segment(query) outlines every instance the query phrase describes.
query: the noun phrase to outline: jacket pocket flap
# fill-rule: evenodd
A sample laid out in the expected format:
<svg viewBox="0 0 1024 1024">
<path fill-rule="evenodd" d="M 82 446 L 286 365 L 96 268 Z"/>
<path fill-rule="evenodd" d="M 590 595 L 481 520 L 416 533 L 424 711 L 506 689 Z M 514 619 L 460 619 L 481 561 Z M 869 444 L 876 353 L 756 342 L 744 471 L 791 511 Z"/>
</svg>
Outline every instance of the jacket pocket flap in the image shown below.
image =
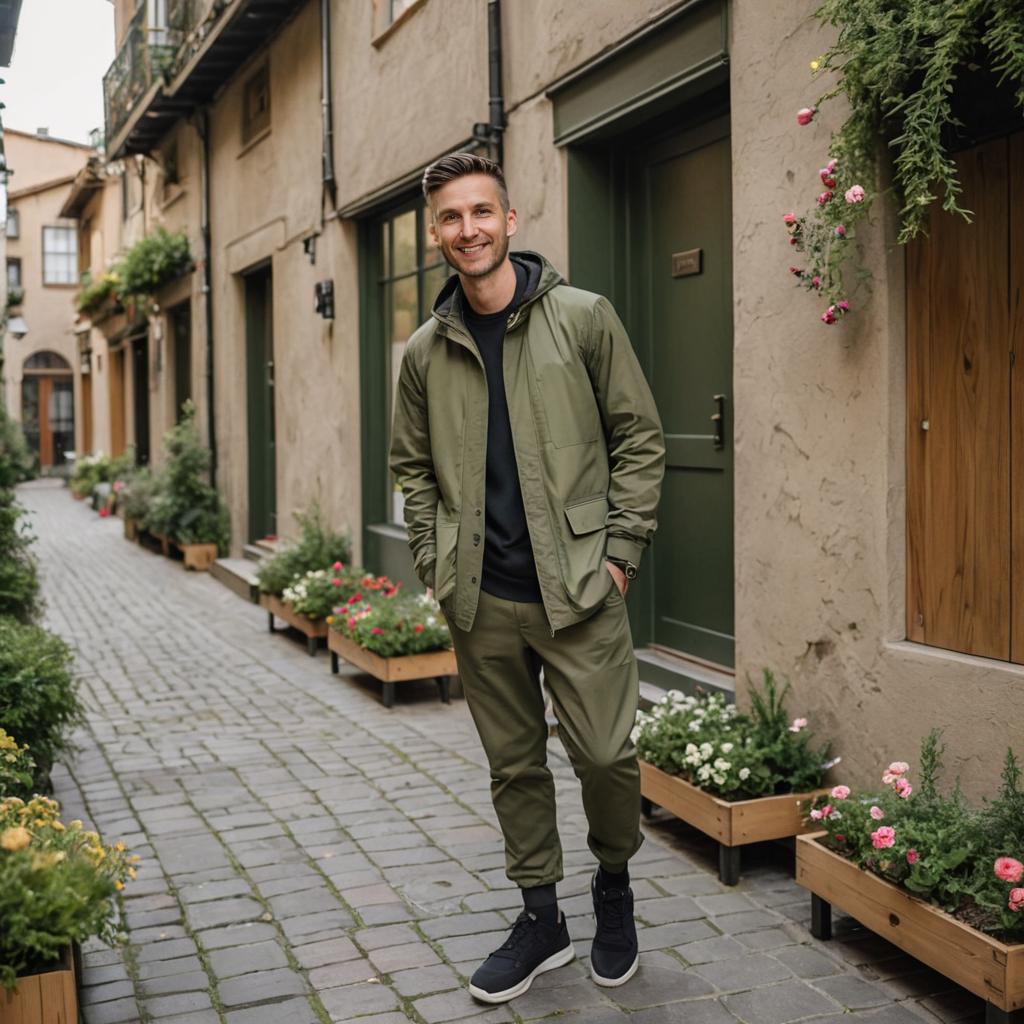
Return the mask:
<svg viewBox="0 0 1024 1024">
<path fill-rule="evenodd" d="M 565 507 L 565 513 L 573 533 L 578 536 L 592 532 L 604 527 L 609 509 L 609 504 L 606 496 L 600 495 Z"/>
</svg>

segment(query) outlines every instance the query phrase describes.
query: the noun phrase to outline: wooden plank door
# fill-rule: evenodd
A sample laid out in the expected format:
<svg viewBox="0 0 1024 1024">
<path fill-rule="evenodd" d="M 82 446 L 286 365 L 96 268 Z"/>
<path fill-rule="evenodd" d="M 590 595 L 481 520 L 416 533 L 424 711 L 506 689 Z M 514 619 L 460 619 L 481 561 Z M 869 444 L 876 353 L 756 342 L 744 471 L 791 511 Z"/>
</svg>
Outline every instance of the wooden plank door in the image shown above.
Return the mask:
<svg viewBox="0 0 1024 1024">
<path fill-rule="evenodd" d="M 108 362 L 109 374 L 110 435 L 111 453 L 115 458 L 124 452 L 126 443 L 125 412 L 125 352 L 124 347 L 109 351 Z"/>
<path fill-rule="evenodd" d="M 1024 538 L 1024 366 L 1021 362 L 1024 358 L 1024 132 L 1011 136 L 1009 142 L 1009 277 L 1008 296 L 1010 305 L 1011 399 L 1010 408 L 1011 432 L 1011 660 L 1024 664 Z"/>
<path fill-rule="evenodd" d="M 927 237 L 910 245 L 907 256 L 908 454 L 907 497 L 908 518 L 908 637 L 929 645 L 1006 660 L 1010 653 L 1010 370 L 1008 299 L 1008 143 L 1004 137 L 963 152 L 957 159 L 964 191 L 961 203 L 973 211 L 973 224 L 933 206 Z"/>
<path fill-rule="evenodd" d="M 247 274 L 245 281 L 246 309 L 248 454 L 249 488 L 249 541 L 277 534 L 276 495 L 276 447 L 272 294 L 272 280 L 270 267 Z"/>
</svg>

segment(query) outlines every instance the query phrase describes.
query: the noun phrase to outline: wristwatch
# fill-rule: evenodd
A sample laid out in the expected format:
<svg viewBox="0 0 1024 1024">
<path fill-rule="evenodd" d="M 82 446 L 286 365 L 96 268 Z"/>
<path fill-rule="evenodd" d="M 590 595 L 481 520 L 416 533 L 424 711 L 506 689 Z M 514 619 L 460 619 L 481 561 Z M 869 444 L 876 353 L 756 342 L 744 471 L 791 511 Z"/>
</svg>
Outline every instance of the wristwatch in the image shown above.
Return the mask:
<svg viewBox="0 0 1024 1024">
<path fill-rule="evenodd" d="M 627 580 L 633 580 L 637 578 L 639 570 L 637 565 L 625 559 L 614 557 L 610 557 L 605 559 L 618 567 L 624 574 Z"/>
</svg>

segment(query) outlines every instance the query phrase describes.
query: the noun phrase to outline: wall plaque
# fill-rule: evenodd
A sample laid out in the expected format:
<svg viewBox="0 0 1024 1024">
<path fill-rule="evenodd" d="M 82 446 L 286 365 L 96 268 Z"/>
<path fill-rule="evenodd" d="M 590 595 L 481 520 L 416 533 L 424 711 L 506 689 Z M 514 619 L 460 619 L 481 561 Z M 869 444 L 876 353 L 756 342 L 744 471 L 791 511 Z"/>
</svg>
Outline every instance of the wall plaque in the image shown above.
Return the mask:
<svg viewBox="0 0 1024 1024">
<path fill-rule="evenodd" d="M 672 277 L 681 277 L 702 273 L 702 249 L 698 248 L 672 254 Z"/>
</svg>

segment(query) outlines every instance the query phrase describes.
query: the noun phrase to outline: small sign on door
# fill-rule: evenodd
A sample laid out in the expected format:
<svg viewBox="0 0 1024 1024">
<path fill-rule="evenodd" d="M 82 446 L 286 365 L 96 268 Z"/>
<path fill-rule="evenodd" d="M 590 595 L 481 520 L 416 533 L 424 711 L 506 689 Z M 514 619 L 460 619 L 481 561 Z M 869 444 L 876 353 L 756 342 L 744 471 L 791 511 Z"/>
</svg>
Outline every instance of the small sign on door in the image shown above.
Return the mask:
<svg viewBox="0 0 1024 1024">
<path fill-rule="evenodd" d="M 674 278 L 702 273 L 702 248 L 697 248 L 672 254 L 672 274 Z"/>
</svg>

